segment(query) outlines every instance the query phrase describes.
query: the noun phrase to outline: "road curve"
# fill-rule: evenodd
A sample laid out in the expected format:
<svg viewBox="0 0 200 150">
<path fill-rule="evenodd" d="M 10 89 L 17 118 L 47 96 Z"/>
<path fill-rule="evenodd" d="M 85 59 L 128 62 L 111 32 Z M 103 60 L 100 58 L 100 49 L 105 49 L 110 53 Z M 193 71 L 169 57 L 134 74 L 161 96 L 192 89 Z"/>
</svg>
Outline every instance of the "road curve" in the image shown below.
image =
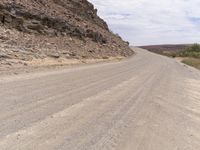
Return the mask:
<svg viewBox="0 0 200 150">
<path fill-rule="evenodd" d="M 125 61 L 76 67 L 67 69 L 22 75 L 2 77 L 0 79 L 0 150 L 200 150 L 200 73 L 196 70 L 179 63 L 172 59 L 154 54 L 141 49 L 135 49 L 137 54 L 133 57 Z"/>
</svg>

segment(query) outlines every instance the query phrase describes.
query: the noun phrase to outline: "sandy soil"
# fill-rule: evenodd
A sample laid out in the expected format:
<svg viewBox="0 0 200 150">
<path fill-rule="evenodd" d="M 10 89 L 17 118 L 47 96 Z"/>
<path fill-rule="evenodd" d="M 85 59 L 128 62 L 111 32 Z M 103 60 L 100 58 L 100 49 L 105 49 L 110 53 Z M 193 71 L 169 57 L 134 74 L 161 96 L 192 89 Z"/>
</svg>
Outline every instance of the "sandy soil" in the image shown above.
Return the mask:
<svg viewBox="0 0 200 150">
<path fill-rule="evenodd" d="M 115 57 L 108 57 L 104 59 L 99 59 L 101 58 L 96 59 L 92 58 L 88 59 L 75 59 L 57 58 L 52 58 L 38 59 L 34 59 L 31 61 L 21 61 L 21 63 L 19 64 L 23 64 L 26 63 L 26 65 L 18 65 L 6 66 L 1 66 L 0 64 L 0 76 L 10 75 L 17 74 L 21 74 L 33 72 L 47 71 L 51 70 L 64 69 L 69 68 L 75 66 L 90 65 L 94 64 L 103 63 L 108 62 L 106 63 L 113 62 L 117 62 L 122 60 L 126 58 L 125 57 L 119 56 Z M 19 60 L 15 60 L 18 62 L 19 62 Z M 14 60 L 13 61 L 14 63 Z"/>
</svg>

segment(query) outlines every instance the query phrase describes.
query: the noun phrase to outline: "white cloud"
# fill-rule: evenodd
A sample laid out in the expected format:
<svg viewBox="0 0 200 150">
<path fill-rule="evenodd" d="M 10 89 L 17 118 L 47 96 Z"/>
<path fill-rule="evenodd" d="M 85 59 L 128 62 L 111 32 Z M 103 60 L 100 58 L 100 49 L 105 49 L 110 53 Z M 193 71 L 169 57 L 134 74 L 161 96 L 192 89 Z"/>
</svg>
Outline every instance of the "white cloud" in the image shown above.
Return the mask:
<svg viewBox="0 0 200 150">
<path fill-rule="evenodd" d="M 157 44 L 176 43 L 189 43 L 200 42 L 200 9 L 199 11 L 200 1 L 198 0 L 138 0 L 88 0 L 91 2 L 97 7 L 99 11 L 99 15 L 107 21 L 111 30 L 120 34 L 124 39 L 129 41 L 133 44 L 138 45 Z"/>
</svg>

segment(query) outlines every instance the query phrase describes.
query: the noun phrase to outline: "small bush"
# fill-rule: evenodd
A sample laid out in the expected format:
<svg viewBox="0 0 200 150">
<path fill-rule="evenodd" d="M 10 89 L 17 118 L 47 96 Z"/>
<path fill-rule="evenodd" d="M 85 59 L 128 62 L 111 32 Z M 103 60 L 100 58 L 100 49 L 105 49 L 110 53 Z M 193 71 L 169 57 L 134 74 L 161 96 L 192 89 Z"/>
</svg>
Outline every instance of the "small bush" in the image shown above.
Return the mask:
<svg viewBox="0 0 200 150">
<path fill-rule="evenodd" d="M 178 56 L 177 55 L 175 52 L 169 52 L 165 51 L 161 54 L 163 55 L 174 58 Z"/>
<path fill-rule="evenodd" d="M 187 49 L 183 51 L 178 53 L 177 54 L 178 57 L 189 57 L 200 58 L 200 45 L 199 44 L 195 44 L 190 47 L 186 48 Z"/>
<path fill-rule="evenodd" d="M 195 44 L 190 47 L 186 49 L 186 51 L 195 52 L 200 52 L 200 45 L 199 44 Z"/>
</svg>

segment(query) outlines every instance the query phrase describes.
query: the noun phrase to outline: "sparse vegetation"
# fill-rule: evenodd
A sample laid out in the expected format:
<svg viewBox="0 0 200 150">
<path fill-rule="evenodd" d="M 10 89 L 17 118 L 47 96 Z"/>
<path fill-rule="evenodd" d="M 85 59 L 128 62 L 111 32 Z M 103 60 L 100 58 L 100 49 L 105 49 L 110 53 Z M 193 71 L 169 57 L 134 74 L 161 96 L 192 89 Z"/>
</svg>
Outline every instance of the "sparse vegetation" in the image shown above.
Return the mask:
<svg viewBox="0 0 200 150">
<path fill-rule="evenodd" d="M 151 46 L 147 46 L 147 48 L 148 50 L 159 54 L 174 58 L 181 57 L 182 62 L 186 64 L 194 67 L 198 69 L 200 69 L 200 44 L 196 44 L 198 43 L 191 45 L 185 45 L 187 46 L 181 45 L 169 45 Z M 142 47 L 145 48 L 146 48 L 146 47 Z"/>
<path fill-rule="evenodd" d="M 193 45 L 187 48 L 183 51 L 179 52 L 171 52 L 169 56 L 174 58 L 177 57 L 183 57 L 183 58 L 182 62 L 188 65 L 195 67 L 195 68 L 200 69 L 200 44 L 193 44 Z"/>
<path fill-rule="evenodd" d="M 200 59 L 194 58 L 185 58 L 182 62 L 188 65 L 195 67 L 195 68 L 200 69 Z"/>
<path fill-rule="evenodd" d="M 195 44 L 185 50 L 176 54 L 176 57 L 189 57 L 196 58 L 200 58 L 200 45 L 199 44 Z"/>
<path fill-rule="evenodd" d="M 200 58 L 200 44 L 194 44 L 191 46 L 184 49 L 186 50 L 174 52 L 172 51 L 164 51 L 160 54 L 164 54 L 163 55 L 175 58 L 176 57 L 189 57 L 196 58 Z"/>
</svg>

